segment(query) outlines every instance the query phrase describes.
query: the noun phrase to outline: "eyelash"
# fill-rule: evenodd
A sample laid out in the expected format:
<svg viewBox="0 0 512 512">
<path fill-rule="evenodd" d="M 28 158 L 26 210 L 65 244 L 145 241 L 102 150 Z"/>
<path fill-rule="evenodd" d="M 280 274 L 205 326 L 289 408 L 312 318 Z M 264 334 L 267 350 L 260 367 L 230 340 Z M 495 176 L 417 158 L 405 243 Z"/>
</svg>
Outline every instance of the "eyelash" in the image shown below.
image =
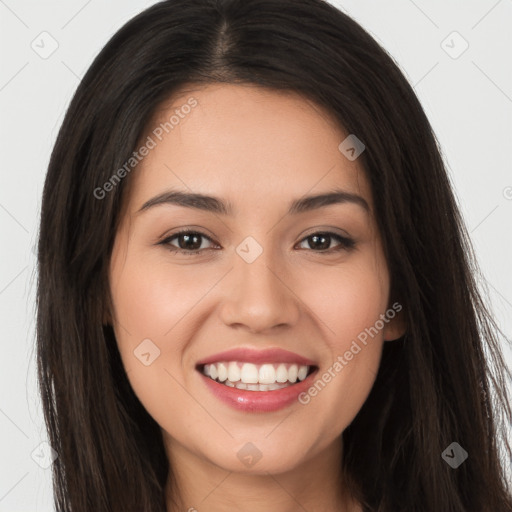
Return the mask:
<svg viewBox="0 0 512 512">
<path fill-rule="evenodd" d="M 325 250 L 317 251 L 310 249 L 314 252 L 322 254 L 330 254 L 334 252 L 339 252 L 343 250 L 350 250 L 354 248 L 356 244 L 353 239 L 331 232 L 323 231 L 315 232 L 302 239 L 299 243 L 300 243 L 316 235 L 322 235 L 336 239 L 340 244 L 337 248 Z M 203 251 L 213 249 L 184 250 L 171 245 L 170 242 L 174 239 L 184 234 L 193 235 L 198 235 L 212 242 L 211 238 L 201 232 L 184 229 L 173 234 L 160 242 L 159 244 L 167 246 L 169 251 L 182 254 L 189 256 L 197 255 Z"/>
</svg>

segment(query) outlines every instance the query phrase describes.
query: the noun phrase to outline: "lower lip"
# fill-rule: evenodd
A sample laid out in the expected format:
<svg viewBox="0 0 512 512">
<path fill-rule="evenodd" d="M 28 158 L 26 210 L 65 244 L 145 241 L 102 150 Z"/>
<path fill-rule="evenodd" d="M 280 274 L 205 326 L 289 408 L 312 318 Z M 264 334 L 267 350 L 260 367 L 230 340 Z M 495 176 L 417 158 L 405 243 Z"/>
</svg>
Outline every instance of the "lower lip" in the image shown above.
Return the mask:
<svg viewBox="0 0 512 512">
<path fill-rule="evenodd" d="M 219 399 L 233 408 L 247 412 L 270 412 L 282 409 L 290 405 L 295 401 L 298 401 L 298 395 L 308 389 L 318 369 L 316 369 L 303 380 L 281 389 L 270 391 L 253 391 L 237 389 L 236 387 L 230 387 L 213 380 L 199 371 L 200 374 L 210 391 Z"/>
</svg>

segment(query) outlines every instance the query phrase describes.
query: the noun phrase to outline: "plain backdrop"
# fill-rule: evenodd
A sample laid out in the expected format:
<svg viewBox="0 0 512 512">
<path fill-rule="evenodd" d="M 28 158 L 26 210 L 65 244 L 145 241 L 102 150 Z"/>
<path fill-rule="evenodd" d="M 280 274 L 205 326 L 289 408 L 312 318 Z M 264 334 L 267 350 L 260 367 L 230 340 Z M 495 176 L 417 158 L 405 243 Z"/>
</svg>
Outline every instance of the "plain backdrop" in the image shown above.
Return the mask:
<svg viewBox="0 0 512 512">
<path fill-rule="evenodd" d="M 67 106 L 82 76 L 104 44 L 126 21 L 155 1 L 129 0 L 66 0 L 56 1 L 0 0 L 0 159 L 1 184 L 0 191 L 0 337 L 0 512 L 52 511 L 51 470 L 36 463 L 37 455 L 43 462 L 49 451 L 42 443 L 46 437 L 36 385 L 34 352 L 35 296 L 36 274 L 34 248 L 37 238 L 41 195 L 50 153 Z M 344 0 L 333 3 L 365 27 L 393 57 L 413 86 L 437 134 L 450 175 L 487 284 L 491 306 L 506 336 L 512 338 L 512 172 L 510 151 L 512 146 L 512 0 L 431 1 L 421 0 Z M 512 352 L 506 348 L 507 363 L 512 364 Z"/>
</svg>

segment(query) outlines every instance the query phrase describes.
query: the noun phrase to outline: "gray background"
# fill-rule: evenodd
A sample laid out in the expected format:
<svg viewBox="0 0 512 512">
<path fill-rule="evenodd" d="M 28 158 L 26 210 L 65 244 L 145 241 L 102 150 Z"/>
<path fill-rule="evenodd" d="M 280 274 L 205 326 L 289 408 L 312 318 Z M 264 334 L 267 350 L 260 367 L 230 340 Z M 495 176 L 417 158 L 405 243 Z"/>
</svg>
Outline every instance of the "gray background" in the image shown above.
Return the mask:
<svg viewBox="0 0 512 512">
<path fill-rule="evenodd" d="M 153 1 L 117 0 L 107 2 L 98 0 L 34 1 L 0 0 L 0 106 L 1 110 L 0 133 L 1 176 L 0 199 L 0 330 L 1 334 L 0 371 L 0 511 L 52 511 L 50 470 L 39 466 L 48 462 L 49 448 L 37 448 L 46 438 L 36 386 L 34 352 L 35 246 L 43 183 L 51 149 L 68 104 L 83 74 L 102 47 L 116 30 Z M 510 156 L 512 127 L 512 0 L 451 1 L 401 0 L 377 1 L 345 0 L 334 4 L 361 23 L 391 54 L 413 85 L 438 137 L 487 285 L 489 300 L 500 325 L 508 337 L 512 337 L 512 240 L 512 177 Z M 512 352 L 506 348 L 507 361 L 512 365 Z M 50 55 L 44 55 L 57 44 L 58 48 Z"/>
</svg>

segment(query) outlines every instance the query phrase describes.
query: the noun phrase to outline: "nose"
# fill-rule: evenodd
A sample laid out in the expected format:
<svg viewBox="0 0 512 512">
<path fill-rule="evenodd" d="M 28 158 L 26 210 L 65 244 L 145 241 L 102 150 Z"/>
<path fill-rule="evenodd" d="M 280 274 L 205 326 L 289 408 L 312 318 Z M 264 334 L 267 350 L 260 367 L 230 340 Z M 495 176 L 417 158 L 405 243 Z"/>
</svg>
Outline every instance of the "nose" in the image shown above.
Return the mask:
<svg viewBox="0 0 512 512">
<path fill-rule="evenodd" d="M 243 328 L 253 333 L 268 333 L 278 328 L 289 328 L 297 323 L 300 316 L 300 300 L 293 291 L 293 285 L 289 273 L 283 272 L 283 264 L 277 262 L 269 251 L 265 251 L 252 263 L 247 262 L 236 253 L 234 257 L 234 267 L 230 273 L 229 277 L 224 283 L 225 288 L 224 299 L 221 309 L 221 319 L 228 327 Z"/>
</svg>

